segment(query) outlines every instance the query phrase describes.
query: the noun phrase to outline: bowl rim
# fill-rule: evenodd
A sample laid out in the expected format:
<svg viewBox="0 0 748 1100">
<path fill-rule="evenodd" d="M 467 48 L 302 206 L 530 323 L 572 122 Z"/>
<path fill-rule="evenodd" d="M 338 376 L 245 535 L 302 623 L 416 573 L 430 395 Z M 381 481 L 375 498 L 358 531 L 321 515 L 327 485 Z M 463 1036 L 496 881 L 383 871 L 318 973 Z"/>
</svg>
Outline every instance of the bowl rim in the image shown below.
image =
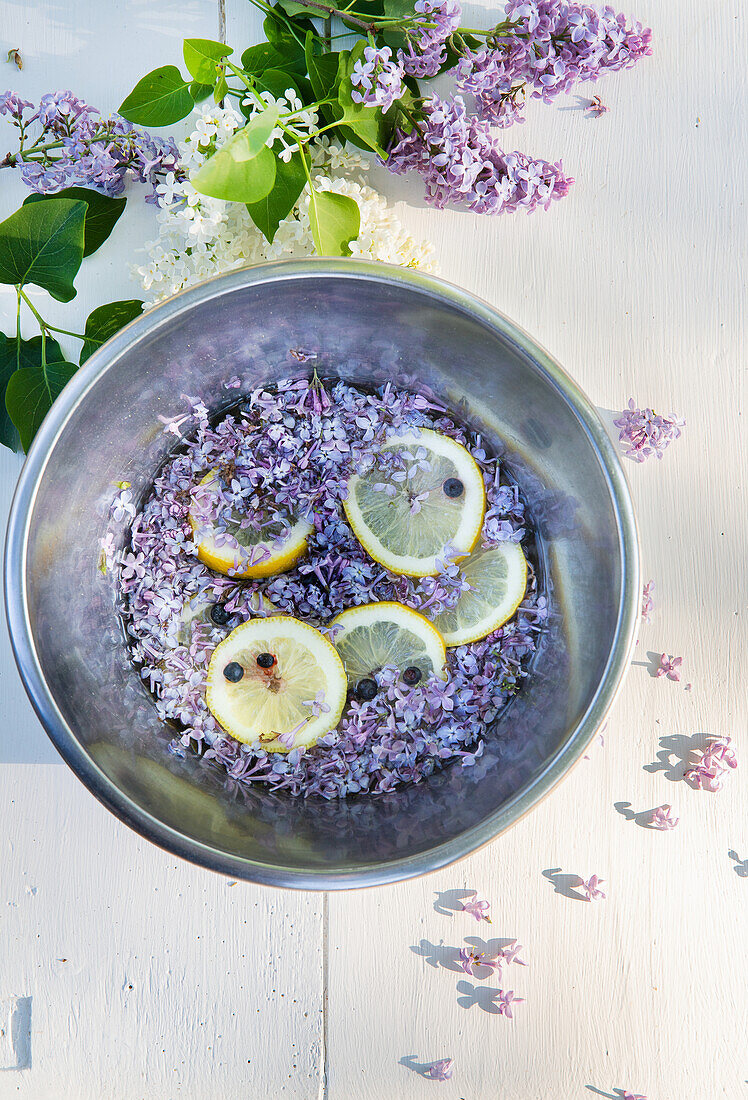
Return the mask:
<svg viewBox="0 0 748 1100">
<path fill-rule="evenodd" d="M 283 888 L 337 890 L 388 884 L 434 872 L 474 852 L 506 831 L 551 792 L 584 753 L 618 695 L 633 652 L 640 613 L 639 543 L 632 500 L 618 451 L 591 402 L 556 360 L 524 330 L 479 297 L 443 279 L 411 269 L 366 260 L 313 258 L 270 262 L 219 275 L 178 293 L 129 323 L 88 359 L 72 378 L 47 414 L 30 448 L 13 497 L 6 535 L 4 579 L 6 613 L 13 652 L 24 687 L 40 722 L 60 754 L 94 796 L 128 826 L 163 849 L 186 860 L 231 877 Z M 349 870 L 292 869 L 231 854 L 188 837 L 160 821 L 123 793 L 93 760 L 67 724 L 50 692 L 37 657 L 29 624 L 25 569 L 30 515 L 53 447 L 71 416 L 98 379 L 132 346 L 195 306 L 225 294 L 268 282 L 311 278 L 343 278 L 400 285 L 468 314 L 499 334 L 523 356 L 530 359 L 570 406 L 590 441 L 608 486 L 618 529 L 622 584 L 613 643 L 595 694 L 573 732 L 534 778 L 479 824 L 430 850 Z"/>
</svg>

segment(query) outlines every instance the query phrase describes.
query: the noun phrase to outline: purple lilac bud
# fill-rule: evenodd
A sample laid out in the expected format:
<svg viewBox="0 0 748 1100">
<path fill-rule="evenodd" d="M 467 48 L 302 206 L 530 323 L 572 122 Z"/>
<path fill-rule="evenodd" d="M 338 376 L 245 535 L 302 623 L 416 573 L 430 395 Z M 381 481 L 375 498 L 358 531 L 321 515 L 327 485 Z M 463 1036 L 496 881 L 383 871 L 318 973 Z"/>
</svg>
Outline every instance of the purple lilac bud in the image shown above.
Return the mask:
<svg viewBox="0 0 748 1100">
<path fill-rule="evenodd" d="M 398 65 L 392 61 L 392 50 L 386 46 L 379 49 L 368 45 L 364 50 L 364 58 L 355 63 L 351 78 L 353 89 L 351 95 L 354 102 L 380 107 L 386 110 L 403 95 L 402 71 Z"/>
<path fill-rule="evenodd" d="M 564 175 L 561 163 L 552 164 L 543 160 L 535 160 L 519 152 L 504 153 L 491 136 L 488 124 L 468 115 L 462 97 L 458 96 L 445 100 L 433 95 L 424 102 L 423 119 L 409 135 L 399 130 L 386 162 L 390 170 L 397 174 L 415 169 L 424 178 L 427 201 L 441 209 L 449 203 L 460 204 L 477 213 L 497 215 L 523 209 L 529 213 L 541 206 L 547 209 L 552 201 L 566 195 L 573 180 Z"/>
</svg>

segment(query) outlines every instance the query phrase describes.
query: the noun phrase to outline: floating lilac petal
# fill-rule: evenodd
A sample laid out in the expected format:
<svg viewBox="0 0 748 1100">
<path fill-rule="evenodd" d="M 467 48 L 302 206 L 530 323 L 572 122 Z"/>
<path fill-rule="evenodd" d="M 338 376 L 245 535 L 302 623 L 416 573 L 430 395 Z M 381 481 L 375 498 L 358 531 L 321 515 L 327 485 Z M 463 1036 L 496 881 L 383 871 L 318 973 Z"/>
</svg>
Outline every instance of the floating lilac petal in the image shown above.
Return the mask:
<svg viewBox="0 0 748 1100">
<path fill-rule="evenodd" d="M 367 555 L 346 521 L 342 507 L 351 471 L 371 469 L 373 456 L 388 437 L 431 427 L 473 448 L 484 474 L 491 539 L 507 524 L 512 538 L 522 538 L 526 527 L 524 507 L 515 484 L 502 475 L 500 461 L 486 454 L 478 438 L 464 432 L 431 395 L 410 393 L 387 384 L 368 394 L 340 381 L 324 384 L 316 378 L 285 378 L 270 388 L 259 387 L 242 397 L 234 412 L 213 424 L 202 401 L 184 397 L 195 428 L 188 437 L 182 416 L 172 413 L 160 421 L 179 445 L 155 477 L 152 493 L 138 512 L 130 487 L 120 486 L 111 509 L 113 527 L 102 557 L 116 565 L 133 658 L 162 718 L 181 727 L 174 751 L 198 751 L 205 761 L 220 764 L 235 784 L 261 784 L 296 795 L 335 799 L 361 792 L 385 792 L 405 782 L 418 783 L 449 763 L 474 769 L 484 751 L 483 734 L 528 675 L 528 665 L 548 622 L 548 604 L 531 569 L 527 594 L 514 618 L 489 638 L 449 650 L 446 681 L 432 676 L 409 688 L 398 668 L 386 667 L 377 673 L 378 693 L 371 702 L 351 698 L 337 727 L 304 752 L 287 736 L 288 753 L 268 753 L 260 746 L 243 746 L 224 733 L 205 704 L 207 667 L 212 653 L 228 629 L 213 622 L 208 609 L 220 601 L 237 625 L 253 616 L 284 612 L 319 626 L 330 637 L 330 622 L 342 609 L 378 600 L 397 600 L 412 606 L 449 599 L 464 589 L 459 567 L 447 550 L 434 585 L 390 573 Z M 238 561 L 269 553 L 259 543 L 245 552 L 236 538 L 257 524 L 280 540 L 296 516 L 308 517 L 313 525 L 306 555 L 288 573 L 257 580 L 215 574 L 198 560 L 197 545 L 209 530 L 218 544 L 235 549 Z M 382 478 L 425 462 L 421 447 L 412 446 L 407 459 L 396 455 Z M 488 920 L 488 903 L 475 899 L 465 907 L 477 920 Z M 324 695 L 307 699 L 310 716 L 326 712 Z M 209 490 L 198 485 L 209 469 L 219 471 Z M 190 516 L 200 521 L 193 532 Z"/>
<path fill-rule="evenodd" d="M 498 1010 L 498 1014 L 504 1015 L 511 1020 L 513 1017 L 512 1006 L 524 1002 L 524 998 L 515 996 L 514 991 L 505 991 L 498 989 L 495 995 L 495 1003 Z"/>
</svg>

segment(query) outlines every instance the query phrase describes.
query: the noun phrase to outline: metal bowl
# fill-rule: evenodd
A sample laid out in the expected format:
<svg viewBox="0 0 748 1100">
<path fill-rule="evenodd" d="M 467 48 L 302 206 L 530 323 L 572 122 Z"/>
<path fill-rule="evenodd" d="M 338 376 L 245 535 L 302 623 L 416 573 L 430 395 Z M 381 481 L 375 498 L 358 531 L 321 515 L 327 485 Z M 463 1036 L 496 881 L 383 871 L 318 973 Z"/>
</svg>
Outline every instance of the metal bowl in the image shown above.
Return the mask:
<svg viewBox="0 0 748 1100">
<path fill-rule="evenodd" d="M 315 260 L 264 265 L 214 279 L 165 302 L 117 334 L 75 375 L 44 421 L 23 468 L 10 516 L 5 565 L 7 614 L 18 667 L 37 714 L 60 753 L 94 795 L 127 824 L 168 851 L 233 877 L 286 887 L 337 889 L 397 881 L 442 867 L 496 837 L 548 793 L 581 755 L 606 715 L 629 661 L 639 610 L 638 548 L 631 499 L 613 446 L 589 401 L 547 353 L 506 318 L 461 289 L 409 270 L 353 260 Z M 528 682 L 491 729 L 483 758 L 473 768 L 448 767 L 418 785 L 336 801 L 306 800 L 237 784 L 193 755 L 178 759 L 166 750 L 175 733 L 161 723 L 129 660 L 116 608 L 113 577 L 100 571 L 100 544 L 118 482 L 130 481 L 136 499 L 147 493 L 153 474 L 176 441 L 157 418 L 185 411 L 183 393 L 202 400 L 215 413 L 235 402 L 242 391 L 302 369 L 288 349 L 312 350 L 318 371 L 369 386 L 388 378 L 411 386 L 428 385 L 487 434 L 518 478 L 540 536 L 542 567 L 551 598 L 551 623 Z M 232 375 L 241 378 L 241 390 L 224 388 Z"/>
</svg>

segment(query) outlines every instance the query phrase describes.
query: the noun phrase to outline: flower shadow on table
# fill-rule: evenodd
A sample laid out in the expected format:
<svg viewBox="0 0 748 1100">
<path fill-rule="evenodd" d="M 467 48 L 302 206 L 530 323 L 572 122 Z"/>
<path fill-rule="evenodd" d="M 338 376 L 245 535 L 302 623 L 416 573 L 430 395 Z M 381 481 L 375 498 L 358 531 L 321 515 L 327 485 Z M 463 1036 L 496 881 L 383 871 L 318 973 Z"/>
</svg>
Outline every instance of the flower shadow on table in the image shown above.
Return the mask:
<svg viewBox="0 0 748 1100">
<path fill-rule="evenodd" d="M 661 663 L 662 652 L 647 651 L 646 656 L 646 661 L 640 660 L 632 660 L 630 665 L 646 668 L 651 678 L 657 678 L 657 672 L 660 667 Z"/>
<path fill-rule="evenodd" d="M 558 867 L 556 868 L 549 868 L 542 871 L 543 876 L 554 886 L 555 893 L 560 894 L 571 899 L 586 902 L 588 899 L 582 894 L 575 891 L 583 884 L 583 880 L 581 876 L 572 874 L 561 874 L 562 868 Z"/>
<path fill-rule="evenodd" d="M 460 1007 L 467 1009 L 477 1006 L 489 1014 L 502 1015 L 502 1009 L 496 998 L 502 993 L 500 989 L 487 986 L 475 986 L 471 982 L 464 980 L 457 983 L 456 987 L 458 994 L 457 1002 Z"/>
<path fill-rule="evenodd" d="M 633 821 L 640 827 L 653 831 L 659 831 L 652 825 L 652 816 L 655 808 L 637 812 L 632 809 L 630 802 L 620 801 L 613 804 L 618 813 L 625 817 L 626 821 Z"/>
<path fill-rule="evenodd" d="M 744 878 L 748 878 L 748 859 L 741 860 L 737 853 L 733 850 L 728 850 L 728 857 L 733 860 L 734 860 L 736 865 L 733 869 L 738 876 Z"/>
<path fill-rule="evenodd" d="M 435 969 L 442 968 L 455 972 L 459 972 L 463 969 L 459 961 L 459 948 L 447 945 L 441 942 L 437 945 L 433 944 L 427 939 L 422 939 L 418 945 L 411 945 L 411 951 L 425 960 L 427 964 Z"/>
<path fill-rule="evenodd" d="M 462 901 L 478 896 L 475 890 L 462 890 L 454 889 L 445 891 L 436 891 L 436 899 L 433 904 L 434 911 L 442 915 L 451 915 L 455 912 L 463 912 Z"/>
<path fill-rule="evenodd" d="M 660 738 L 660 749 L 657 753 L 657 759 L 651 763 L 644 765 L 643 770 L 652 773 L 662 772 L 665 778 L 672 782 L 677 782 L 685 779 L 685 772 L 698 762 L 698 756 L 694 755 L 703 751 L 709 743 L 709 735 L 705 733 L 698 733 L 690 736 L 682 735 L 673 735 Z"/>
<path fill-rule="evenodd" d="M 427 1071 L 433 1066 L 433 1062 L 420 1063 L 416 1059 L 416 1055 L 408 1055 L 400 1058 L 399 1063 L 410 1070 L 427 1079 L 432 1080 Z"/>
<path fill-rule="evenodd" d="M 611 1092 L 605 1092 L 591 1085 L 586 1085 L 585 1088 L 592 1093 L 598 1096 L 606 1098 L 609 1100 L 622 1100 L 625 1094 L 625 1089 L 616 1088 Z"/>
</svg>

